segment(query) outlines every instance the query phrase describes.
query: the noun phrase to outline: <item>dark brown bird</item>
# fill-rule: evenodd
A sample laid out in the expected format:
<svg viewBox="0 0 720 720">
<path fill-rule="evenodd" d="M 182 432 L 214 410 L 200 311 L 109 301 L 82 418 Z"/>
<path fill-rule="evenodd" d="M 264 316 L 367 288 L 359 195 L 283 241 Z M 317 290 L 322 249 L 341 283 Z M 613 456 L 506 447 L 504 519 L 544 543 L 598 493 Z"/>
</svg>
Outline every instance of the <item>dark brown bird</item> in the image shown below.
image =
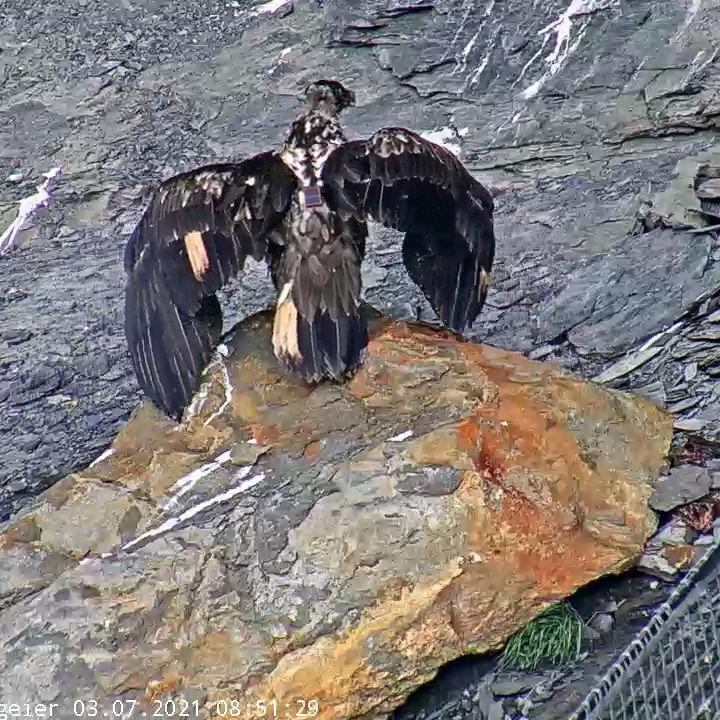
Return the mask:
<svg viewBox="0 0 720 720">
<path fill-rule="evenodd" d="M 367 341 L 366 324 L 359 314 L 361 275 L 369 219 L 404 232 L 403 259 L 408 272 L 446 326 L 461 334 L 477 318 L 486 296 L 494 254 L 493 200 L 452 153 L 405 128 L 383 128 L 366 140 L 346 140 L 338 120 L 338 113 L 355 102 L 354 94 L 335 80 L 320 80 L 306 90 L 307 110 L 294 122 L 281 150 L 265 152 L 240 162 L 208 165 L 163 181 L 128 242 L 125 253 L 127 277 L 125 331 L 135 372 L 145 393 L 166 413 L 178 421 L 199 384 L 199 379 L 221 337 L 222 315 L 216 292 L 242 270 L 247 256 L 266 260 L 278 294 L 272 340 L 275 354 L 283 365 L 313 383 L 327 377 L 340 381 L 359 367 Z"/>
</svg>

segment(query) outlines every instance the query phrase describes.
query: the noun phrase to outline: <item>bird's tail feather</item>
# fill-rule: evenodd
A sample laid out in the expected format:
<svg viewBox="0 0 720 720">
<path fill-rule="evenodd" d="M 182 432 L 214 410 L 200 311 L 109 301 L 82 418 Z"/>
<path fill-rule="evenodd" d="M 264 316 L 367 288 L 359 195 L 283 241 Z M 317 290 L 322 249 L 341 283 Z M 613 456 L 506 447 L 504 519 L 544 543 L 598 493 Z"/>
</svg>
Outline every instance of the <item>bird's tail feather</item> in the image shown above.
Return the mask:
<svg viewBox="0 0 720 720">
<path fill-rule="evenodd" d="M 293 280 L 284 287 L 278 299 L 273 332 L 273 344 L 276 355 L 282 363 L 308 381 L 315 382 L 327 377 L 340 380 L 352 374 L 360 365 L 368 340 L 366 319 L 361 316 L 358 303 L 354 298 L 356 292 L 359 296 L 359 269 L 356 278 L 347 276 L 355 272 L 355 268 L 338 268 L 332 277 L 319 284 L 310 269 L 302 263 Z"/>
<path fill-rule="evenodd" d="M 309 380 L 317 381 L 325 377 L 331 377 L 338 381 L 352 374 L 359 366 L 368 341 L 366 322 L 359 314 L 343 314 L 334 318 L 326 312 L 319 311 L 313 320 L 309 321 L 300 316 L 297 324 L 298 342 L 301 359 L 293 369 Z"/>
</svg>

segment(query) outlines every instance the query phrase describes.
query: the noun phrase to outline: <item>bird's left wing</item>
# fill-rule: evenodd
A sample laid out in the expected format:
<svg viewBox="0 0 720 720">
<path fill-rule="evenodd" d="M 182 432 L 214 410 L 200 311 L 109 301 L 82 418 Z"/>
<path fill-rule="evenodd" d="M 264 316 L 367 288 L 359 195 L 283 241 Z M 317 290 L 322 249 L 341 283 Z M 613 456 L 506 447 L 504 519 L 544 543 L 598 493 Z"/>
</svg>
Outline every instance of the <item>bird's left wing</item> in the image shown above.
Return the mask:
<svg viewBox="0 0 720 720">
<path fill-rule="evenodd" d="M 220 306 L 214 293 L 241 270 L 248 254 L 260 260 L 266 256 L 268 235 L 277 227 L 290 204 L 296 182 L 292 173 L 275 153 L 267 152 L 241 162 L 206 166 L 174 177 L 162 183 L 127 243 L 124 262 L 128 276 L 125 311 L 125 331 L 132 362 L 140 384 L 152 401 L 173 418 L 179 419 L 193 393 L 219 339 L 222 325 Z"/>
<path fill-rule="evenodd" d="M 322 176 L 325 197 L 332 208 L 344 218 L 370 219 L 404 232 L 403 259 L 411 278 L 422 290 L 444 324 L 460 333 L 478 316 L 486 297 L 495 247 L 493 223 L 493 201 L 487 190 L 469 174 L 460 161 L 448 150 L 404 128 L 384 128 L 367 140 L 349 141 L 332 152 L 324 164 Z"/>
</svg>

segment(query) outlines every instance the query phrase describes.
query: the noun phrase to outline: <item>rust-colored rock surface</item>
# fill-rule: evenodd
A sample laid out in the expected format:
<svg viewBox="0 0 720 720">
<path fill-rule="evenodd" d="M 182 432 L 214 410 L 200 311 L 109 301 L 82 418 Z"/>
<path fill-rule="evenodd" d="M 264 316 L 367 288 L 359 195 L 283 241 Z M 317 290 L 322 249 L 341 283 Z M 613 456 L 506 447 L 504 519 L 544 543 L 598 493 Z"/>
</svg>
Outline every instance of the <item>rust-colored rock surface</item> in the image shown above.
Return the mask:
<svg viewBox="0 0 720 720">
<path fill-rule="evenodd" d="M 150 710 L 169 697 L 201 718 L 243 709 L 241 717 L 261 717 L 264 703 L 285 718 L 304 709 L 322 720 L 383 717 L 444 663 L 464 653 L 492 650 L 546 606 L 603 574 L 621 571 L 633 563 L 657 523 L 647 503 L 669 447 L 672 419 L 648 401 L 602 388 L 516 354 L 460 341 L 451 334 L 424 326 L 376 320 L 365 365 L 344 387 L 328 383 L 312 388 L 282 374 L 271 357 L 268 316 L 247 319 L 235 336 L 230 359 L 216 360 L 184 426 L 178 427 L 145 405 L 116 439 L 109 454 L 82 473 L 64 478 L 0 531 L 0 698 L 59 703 L 55 717 L 73 717 L 73 700 L 90 697 L 107 709 L 120 700 Z"/>
</svg>

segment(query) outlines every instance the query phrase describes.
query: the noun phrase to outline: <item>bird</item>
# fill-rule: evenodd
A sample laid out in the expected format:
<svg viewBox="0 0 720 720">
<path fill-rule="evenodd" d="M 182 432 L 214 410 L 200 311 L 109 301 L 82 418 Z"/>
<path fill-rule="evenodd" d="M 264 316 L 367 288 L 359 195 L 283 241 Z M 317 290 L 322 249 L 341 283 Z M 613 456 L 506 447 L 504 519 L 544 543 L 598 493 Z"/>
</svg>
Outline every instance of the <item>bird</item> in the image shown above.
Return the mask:
<svg viewBox="0 0 720 720">
<path fill-rule="evenodd" d="M 127 276 L 124 326 L 131 362 L 142 390 L 163 413 L 180 422 L 222 337 L 222 310 L 216 293 L 241 271 L 248 257 L 266 262 L 277 293 L 272 330 L 272 349 L 281 367 L 312 384 L 326 380 L 342 382 L 353 375 L 362 363 L 368 341 L 367 323 L 360 314 L 361 270 L 370 220 L 403 233 L 402 256 L 406 271 L 425 296 L 445 327 L 461 335 L 475 321 L 487 297 L 495 248 L 492 196 L 451 151 L 404 127 L 385 127 L 366 139 L 347 139 L 339 120 L 340 113 L 356 103 L 355 94 L 337 79 L 318 80 L 305 87 L 303 112 L 293 122 L 282 146 L 238 161 L 204 165 L 161 182 L 124 247 L 124 266 Z"/>
</svg>

